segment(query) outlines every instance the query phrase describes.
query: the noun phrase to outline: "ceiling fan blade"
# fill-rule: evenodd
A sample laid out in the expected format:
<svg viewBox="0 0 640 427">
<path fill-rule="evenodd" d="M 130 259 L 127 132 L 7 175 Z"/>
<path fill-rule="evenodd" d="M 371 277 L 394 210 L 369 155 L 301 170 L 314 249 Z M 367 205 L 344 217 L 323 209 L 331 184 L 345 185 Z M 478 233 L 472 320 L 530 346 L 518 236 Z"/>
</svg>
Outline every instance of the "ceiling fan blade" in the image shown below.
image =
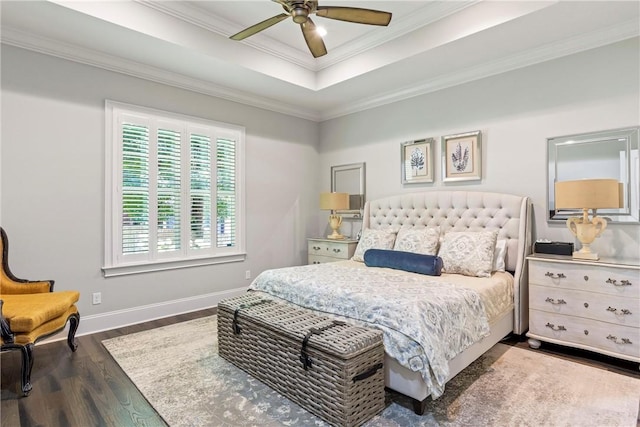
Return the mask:
<svg viewBox="0 0 640 427">
<path fill-rule="evenodd" d="M 387 26 L 391 20 L 392 14 L 387 12 L 369 9 L 347 7 L 325 6 L 317 6 L 316 15 L 326 18 L 357 23 L 372 25 Z"/>
<path fill-rule="evenodd" d="M 276 24 L 289 17 L 289 14 L 283 13 L 276 16 L 272 17 L 254 25 L 247 28 L 229 37 L 230 39 L 237 40 L 242 40 L 257 33 L 266 29 Z"/>
<path fill-rule="evenodd" d="M 316 30 L 316 26 L 309 17 L 306 22 L 300 24 L 301 29 L 308 47 L 314 57 L 316 58 L 328 54 L 323 40 Z"/>
</svg>

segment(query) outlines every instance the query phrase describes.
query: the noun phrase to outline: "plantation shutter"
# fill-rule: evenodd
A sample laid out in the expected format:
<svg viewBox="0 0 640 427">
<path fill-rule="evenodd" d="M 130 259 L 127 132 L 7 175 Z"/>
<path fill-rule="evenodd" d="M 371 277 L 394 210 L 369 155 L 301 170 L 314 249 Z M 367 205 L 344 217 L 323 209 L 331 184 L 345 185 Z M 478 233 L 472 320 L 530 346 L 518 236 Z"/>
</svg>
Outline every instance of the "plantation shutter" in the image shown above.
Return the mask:
<svg viewBox="0 0 640 427">
<path fill-rule="evenodd" d="M 149 127 L 124 121 L 121 126 L 122 160 L 122 199 L 121 224 L 122 230 L 121 245 L 121 252 L 123 255 L 149 253 L 149 223 L 150 219 L 149 190 Z"/>
<path fill-rule="evenodd" d="M 216 243 L 217 247 L 228 247 L 236 245 L 237 210 L 236 195 L 236 141 L 230 139 L 218 138 L 216 142 L 216 191 L 217 213 L 217 234 Z"/>
<path fill-rule="evenodd" d="M 245 260 L 243 227 L 244 204 L 240 204 L 244 184 L 241 178 L 244 143 L 244 129 L 237 126 L 150 109 L 106 101 L 105 192 L 105 260 L 103 268 L 104 277 Z"/>
<path fill-rule="evenodd" d="M 211 156 L 211 138 L 206 135 L 191 133 L 190 138 L 190 243 L 190 249 L 210 249 L 212 245 L 211 214 L 212 187 L 211 180 L 211 171 L 212 165 Z"/>
<path fill-rule="evenodd" d="M 159 128 L 157 132 L 157 249 L 159 253 L 180 250 L 181 244 L 181 132 L 177 130 Z"/>
</svg>

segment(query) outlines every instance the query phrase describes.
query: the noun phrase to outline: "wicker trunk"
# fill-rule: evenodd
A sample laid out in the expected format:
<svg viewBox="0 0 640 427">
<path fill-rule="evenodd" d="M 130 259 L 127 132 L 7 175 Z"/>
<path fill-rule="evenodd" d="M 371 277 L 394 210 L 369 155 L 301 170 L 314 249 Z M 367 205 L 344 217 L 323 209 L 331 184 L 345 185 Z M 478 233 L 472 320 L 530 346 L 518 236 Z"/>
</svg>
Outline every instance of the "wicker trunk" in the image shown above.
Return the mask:
<svg viewBox="0 0 640 427">
<path fill-rule="evenodd" d="M 250 292 L 239 297 L 224 300 L 218 304 L 218 335 L 219 355 L 276 390 L 312 413 L 335 426 L 358 426 L 382 411 L 385 406 L 382 332 L 372 329 L 353 326 L 317 315 L 311 311 L 286 304 Z"/>
</svg>

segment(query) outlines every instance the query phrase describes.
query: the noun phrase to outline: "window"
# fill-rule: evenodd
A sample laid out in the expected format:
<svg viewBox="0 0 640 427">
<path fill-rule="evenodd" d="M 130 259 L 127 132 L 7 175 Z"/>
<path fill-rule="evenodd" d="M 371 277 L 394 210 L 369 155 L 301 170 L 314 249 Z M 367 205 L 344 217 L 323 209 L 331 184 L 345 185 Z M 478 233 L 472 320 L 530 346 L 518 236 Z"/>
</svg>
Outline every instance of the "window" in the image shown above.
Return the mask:
<svg viewBox="0 0 640 427">
<path fill-rule="evenodd" d="M 105 276 L 109 276 L 225 262 L 244 261 L 243 157 L 245 128 L 151 109 L 107 101 L 106 105 L 105 226 L 105 261 L 103 269 Z"/>
</svg>

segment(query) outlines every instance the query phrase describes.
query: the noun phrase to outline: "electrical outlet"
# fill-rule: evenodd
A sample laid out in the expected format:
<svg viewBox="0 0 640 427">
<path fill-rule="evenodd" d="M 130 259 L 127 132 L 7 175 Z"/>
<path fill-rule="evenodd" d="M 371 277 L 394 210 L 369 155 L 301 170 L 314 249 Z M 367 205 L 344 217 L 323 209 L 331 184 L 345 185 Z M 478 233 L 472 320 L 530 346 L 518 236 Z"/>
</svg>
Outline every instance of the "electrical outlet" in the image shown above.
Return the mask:
<svg viewBox="0 0 640 427">
<path fill-rule="evenodd" d="M 250 270 L 246 270 L 245 275 L 245 279 L 251 279 L 251 272 Z"/>
<path fill-rule="evenodd" d="M 93 297 L 92 301 L 93 305 L 96 305 L 101 304 L 101 294 L 100 292 L 96 292 L 91 296 Z"/>
</svg>

